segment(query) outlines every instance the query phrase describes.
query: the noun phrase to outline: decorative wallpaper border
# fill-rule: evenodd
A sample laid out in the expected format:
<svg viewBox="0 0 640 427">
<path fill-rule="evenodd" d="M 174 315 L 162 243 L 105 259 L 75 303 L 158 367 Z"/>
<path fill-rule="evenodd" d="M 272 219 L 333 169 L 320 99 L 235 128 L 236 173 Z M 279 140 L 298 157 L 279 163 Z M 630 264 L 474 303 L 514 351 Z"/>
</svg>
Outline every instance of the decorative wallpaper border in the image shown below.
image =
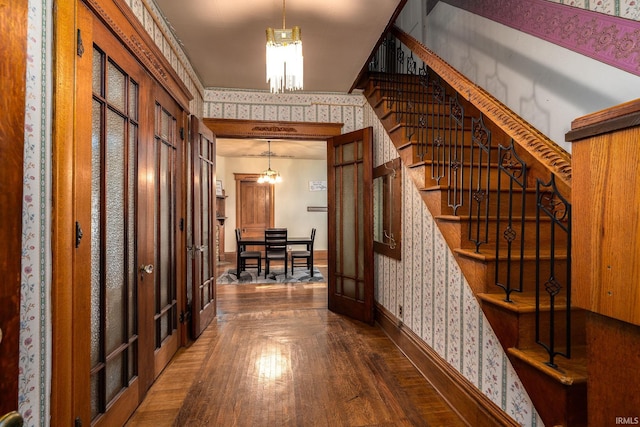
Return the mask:
<svg viewBox="0 0 640 427">
<path fill-rule="evenodd" d="M 640 21 L 618 17 L 543 0 L 442 0 L 446 3 L 558 45 L 633 74 L 640 76 Z"/>
<path fill-rule="evenodd" d="M 18 408 L 24 419 L 24 425 L 29 427 L 48 426 L 49 413 L 51 344 L 50 339 L 50 307 L 49 303 L 51 266 L 50 238 L 51 162 L 50 116 L 51 108 L 50 66 L 52 9 L 49 0 L 29 0 L 27 47 L 27 69 L 25 95 L 24 164 L 22 227 L 23 231 L 21 273 L 20 330 L 20 352 Z"/>
</svg>

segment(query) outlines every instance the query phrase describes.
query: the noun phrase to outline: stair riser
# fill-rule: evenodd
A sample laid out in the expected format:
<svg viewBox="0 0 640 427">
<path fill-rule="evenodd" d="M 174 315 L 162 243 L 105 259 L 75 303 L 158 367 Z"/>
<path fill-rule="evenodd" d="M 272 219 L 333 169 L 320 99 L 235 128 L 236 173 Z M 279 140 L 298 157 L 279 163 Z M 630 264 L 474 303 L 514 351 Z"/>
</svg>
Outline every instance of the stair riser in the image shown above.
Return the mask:
<svg viewBox="0 0 640 427">
<path fill-rule="evenodd" d="M 496 285 L 496 269 L 498 272 L 497 281 L 505 287 L 509 286 L 513 289 L 520 287 L 520 277 L 522 268 L 522 292 L 536 292 L 536 264 L 535 260 L 525 260 L 520 268 L 520 263 L 512 263 L 510 268 L 507 260 L 492 261 L 482 261 L 456 252 L 458 262 L 474 293 L 485 293 L 504 294 L 505 292 L 502 288 Z M 554 259 L 554 279 L 563 286 L 567 284 L 566 275 L 566 260 Z M 541 288 L 543 288 L 551 275 L 551 260 L 541 260 L 539 264 Z"/>
<path fill-rule="evenodd" d="M 447 219 L 436 219 L 443 233 L 448 232 L 461 237 L 457 247 L 464 249 L 475 249 L 475 243 L 469 240 L 469 236 L 475 237 L 480 235 L 484 238 L 485 228 L 488 227 L 487 235 L 489 240 L 488 246 L 494 248 L 498 245 L 501 250 L 507 250 L 509 247 L 509 242 L 505 236 L 511 236 L 507 229 L 509 225 L 506 220 L 502 220 L 500 224 L 495 220 L 489 220 L 487 224 L 473 220 L 470 224 L 469 220 L 451 221 Z M 515 223 L 510 226 L 515 234 L 515 238 L 511 242 L 511 249 L 514 251 L 519 251 L 522 238 L 524 238 L 524 242 L 525 248 L 529 248 L 535 245 L 537 232 L 535 218 L 530 218 L 525 221 L 524 232 L 524 236 L 522 236 L 522 229 L 520 223 Z M 551 246 L 552 237 L 547 220 L 540 229 L 539 240 L 541 247 L 547 248 Z M 556 233 L 554 242 L 557 248 L 567 248 L 567 237 L 566 233 Z M 500 232 L 496 234 L 498 227 Z"/>
<path fill-rule="evenodd" d="M 438 213 L 433 213 L 435 216 L 440 215 L 446 215 L 473 216 L 477 215 L 477 202 L 470 206 L 470 194 L 468 190 L 459 190 L 456 194 L 452 191 L 447 191 L 446 182 L 441 182 L 440 185 L 445 187 L 444 191 L 440 189 L 426 190 L 422 192 L 423 199 L 428 198 L 433 199 L 433 203 L 439 202 L 441 206 Z M 498 208 L 502 213 L 500 218 L 506 218 L 508 206 L 507 201 L 508 193 L 503 191 L 499 201 L 497 191 L 490 191 L 488 195 L 488 208 L 489 216 L 497 216 Z M 525 217 L 535 217 L 537 210 L 535 192 L 527 192 L 524 210 Z M 518 218 L 523 214 L 521 202 L 513 203 L 512 214 Z M 425 178 L 425 188 L 434 185 L 432 181 Z M 449 204 L 456 205 L 460 204 L 460 199 L 464 205 L 458 207 L 456 211 Z M 484 216 L 484 208 L 485 204 L 482 204 L 482 212 Z"/>
<path fill-rule="evenodd" d="M 519 312 L 509 310 L 486 301 L 482 301 L 483 311 L 505 350 L 512 348 L 525 349 L 538 347 L 535 335 L 536 325 L 535 311 Z M 575 310 L 572 314 L 572 328 L 571 345 L 582 345 L 586 344 L 585 323 L 585 315 L 583 310 Z M 556 331 L 555 343 L 557 351 L 566 351 L 566 323 L 566 310 L 556 309 L 554 322 Z M 540 338 L 541 342 L 549 343 L 550 311 L 541 311 L 540 316 Z"/>
<path fill-rule="evenodd" d="M 587 413 L 586 406 L 587 386 L 586 382 L 573 384 L 569 386 L 559 383 L 544 375 L 535 367 L 515 357 L 510 357 L 511 362 L 523 384 L 527 384 L 527 391 L 537 411 L 548 426 L 569 426 L 574 427 L 587 426 Z"/>
</svg>

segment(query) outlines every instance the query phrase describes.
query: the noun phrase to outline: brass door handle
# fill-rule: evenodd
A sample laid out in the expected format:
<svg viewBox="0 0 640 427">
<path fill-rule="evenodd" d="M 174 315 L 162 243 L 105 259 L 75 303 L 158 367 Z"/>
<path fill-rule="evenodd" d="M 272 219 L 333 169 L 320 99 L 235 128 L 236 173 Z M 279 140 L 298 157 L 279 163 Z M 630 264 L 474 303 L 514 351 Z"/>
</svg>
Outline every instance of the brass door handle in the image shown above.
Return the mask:
<svg viewBox="0 0 640 427">
<path fill-rule="evenodd" d="M 140 272 L 149 274 L 153 273 L 154 269 L 154 268 L 152 264 L 147 264 L 149 265 L 141 265 L 139 269 L 140 271 Z"/>
<path fill-rule="evenodd" d="M 16 411 L 12 411 L 0 417 L 0 427 L 23 427 L 23 419 L 21 415 Z"/>
</svg>

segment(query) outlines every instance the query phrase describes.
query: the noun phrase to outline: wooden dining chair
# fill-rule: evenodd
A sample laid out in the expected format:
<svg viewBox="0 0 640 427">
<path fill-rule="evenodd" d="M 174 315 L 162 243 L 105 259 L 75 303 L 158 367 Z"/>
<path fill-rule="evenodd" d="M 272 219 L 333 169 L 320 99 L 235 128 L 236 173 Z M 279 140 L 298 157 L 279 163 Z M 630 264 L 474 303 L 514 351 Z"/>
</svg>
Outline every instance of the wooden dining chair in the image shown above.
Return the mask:
<svg viewBox="0 0 640 427">
<path fill-rule="evenodd" d="M 276 229 L 265 229 L 265 279 L 270 271 L 270 266 L 272 261 L 282 261 L 284 264 L 284 272 L 286 277 L 288 267 L 287 244 L 287 229 L 282 228 Z"/>
<path fill-rule="evenodd" d="M 310 243 L 307 244 L 306 250 L 299 250 L 291 252 L 291 271 L 293 275 L 295 265 L 296 266 L 304 266 L 310 271 L 310 275 L 313 276 L 313 251 L 316 229 L 312 228 L 311 232 L 311 236 Z M 296 263 L 296 260 L 303 260 L 303 262 Z"/>
<path fill-rule="evenodd" d="M 239 256 L 240 265 L 237 266 L 237 271 L 239 276 L 241 271 L 245 271 L 249 267 L 258 269 L 258 276 L 261 272 L 261 260 L 262 256 L 260 251 L 247 251 L 246 246 L 240 244 L 241 237 L 241 233 L 240 229 L 235 229 L 236 237 L 237 249 Z"/>
</svg>

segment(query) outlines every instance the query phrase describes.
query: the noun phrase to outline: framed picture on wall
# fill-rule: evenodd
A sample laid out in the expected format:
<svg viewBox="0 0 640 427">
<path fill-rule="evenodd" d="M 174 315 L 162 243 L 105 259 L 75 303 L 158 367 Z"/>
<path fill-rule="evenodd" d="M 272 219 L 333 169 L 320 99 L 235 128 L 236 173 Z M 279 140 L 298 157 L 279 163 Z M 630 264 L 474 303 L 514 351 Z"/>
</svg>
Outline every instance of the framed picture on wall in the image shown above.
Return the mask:
<svg viewBox="0 0 640 427">
<path fill-rule="evenodd" d="M 327 181 L 309 181 L 309 191 L 326 191 L 327 189 Z"/>
<path fill-rule="evenodd" d="M 222 182 L 221 180 L 217 180 L 216 183 L 216 195 L 219 196 L 223 196 L 223 191 Z"/>
</svg>

